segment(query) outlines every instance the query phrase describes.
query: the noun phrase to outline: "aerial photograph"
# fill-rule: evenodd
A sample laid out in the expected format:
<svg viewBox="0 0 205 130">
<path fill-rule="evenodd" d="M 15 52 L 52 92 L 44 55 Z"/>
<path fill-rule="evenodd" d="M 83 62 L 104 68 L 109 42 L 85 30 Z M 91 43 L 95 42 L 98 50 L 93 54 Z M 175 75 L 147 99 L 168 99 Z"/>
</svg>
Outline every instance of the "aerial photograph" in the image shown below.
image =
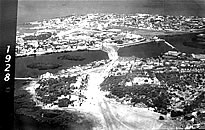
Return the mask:
<svg viewBox="0 0 205 130">
<path fill-rule="evenodd" d="M 18 0 L 16 35 L 15 60 L 14 121 L 14 130 L 182 130 L 205 129 L 205 0 Z"/>
</svg>

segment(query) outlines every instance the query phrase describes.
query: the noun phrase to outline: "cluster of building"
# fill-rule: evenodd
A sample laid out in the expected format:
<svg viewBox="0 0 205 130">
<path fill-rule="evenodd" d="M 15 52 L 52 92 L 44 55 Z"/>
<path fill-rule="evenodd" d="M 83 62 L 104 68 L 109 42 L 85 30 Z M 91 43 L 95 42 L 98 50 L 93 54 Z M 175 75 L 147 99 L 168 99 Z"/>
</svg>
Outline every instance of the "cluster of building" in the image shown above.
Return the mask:
<svg viewBox="0 0 205 130">
<path fill-rule="evenodd" d="M 113 15 L 103 15 L 89 14 L 84 16 L 78 16 L 76 15 L 62 18 L 58 18 L 46 20 L 39 22 L 38 21 L 34 22 L 30 22 L 31 27 L 26 28 L 33 32 L 31 33 L 27 33 L 22 30 L 26 29 L 21 27 L 17 33 L 16 40 L 16 56 L 20 56 L 36 54 L 43 54 L 47 53 L 67 51 L 84 50 L 100 50 L 104 43 L 108 43 L 118 45 L 140 43 L 138 42 L 146 41 L 146 39 L 140 35 L 130 31 L 124 31 L 119 28 L 114 28 L 108 23 L 113 20 L 109 18 Z M 107 24 L 110 26 L 105 26 Z"/>
<path fill-rule="evenodd" d="M 112 84 L 111 86 L 115 86 L 115 88 L 111 87 L 110 93 L 123 94 L 123 92 L 127 91 L 129 92 L 132 87 L 134 91 L 133 86 L 138 87 L 142 85 L 149 85 L 154 88 L 161 88 L 166 89 L 167 104 L 163 104 L 164 106 L 163 112 L 171 114 L 171 118 L 175 119 L 179 121 L 184 122 L 186 127 L 197 128 L 204 124 L 203 119 L 198 120 L 199 117 L 205 113 L 204 87 L 205 83 L 205 73 L 204 75 L 205 68 L 205 64 L 203 60 L 197 59 L 190 54 L 183 53 L 176 51 L 169 51 L 160 56 L 156 58 L 136 58 L 132 57 L 124 60 L 120 60 L 115 64 L 108 77 L 108 79 L 115 79 L 115 81 L 107 80 L 103 85 L 107 85 Z M 128 96 L 129 94 L 121 99 L 117 98 L 116 99 L 124 103 L 132 105 L 131 101 L 133 101 L 132 96 Z M 155 99 L 156 97 L 151 98 L 147 95 L 149 100 Z M 120 88 L 116 93 L 117 86 Z M 196 113 L 200 113 L 197 117 Z M 123 91 L 120 91 L 123 87 Z M 123 86 L 122 88 L 118 85 Z M 145 103 L 148 101 L 146 99 Z M 126 102 L 123 101 L 126 99 Z M 146 97 L 146 93 L 144 96 Z"/>
<path fill-rule="evenodd" d="M 191 128 L 199 128 L 200 125 L 203 125 L 203 118 L 201 118 L 201 115 L 204 115 L 205 109 L 204 90 L 205 80 L 205 76 L 204 72 L 205 70 L 205 66 L 204 61 L 197 59 L 194 58 L 196 57 L 190 57 L 193 55 L 187 55 L 183 53 L 178 53 L 178 58 L 174 60 L 173 61 L 172 55 L 175 59 L 177 53 L 171 54 L 173 53 L 169 53 L 169 58 L 162 59 L 165 65 L 165 66 L 163 71 L 156 71 L 154 72 L 158 79 L 166 84 L 168 93 L 171 95 L 170 101 L 171 105 L 170 104 L 169 109 L 174 111 L 174 117 L 178 120 L 182 122 L 185 122 L 185 126 Z M 201 113 L 197 115 L 196 113 Z"/>
<path fill-rule="evenodd" d="M 187 17 L 183 16 L 168 16 L 170 15 L 163 16 L 157 15 L 143 14 L 140 14 L 132 16 L 127 16 L 129 20 L 128 21 L 132 21 L 131 23 L 129 22 L 128 23 L 129 26 L 133 26 L 138 28 L 141 29 L 151 29 L 156 30 L 173 31 L 193 31 L 199 29 L 204 29 L 205 25 L 205 19 L 200 17 L 191 16 Z"/>
<path fill-rule="evenodd" d="M 173 16 L 164 16 L 144 14 L 125 15 L 123 14 L 88 14 L 86 15 L 73 15 L 66 17 L 50 19 L 41 21 L 29 22 L 28 28 L 19 27 L 17 32 L 16 39 L 16 56 L 21 56 L 50 53 L 56 52 L 69 51 L 81 50 L 90 49 L 90 50 L 95 49 L 100 50 L 104 43 L 108 43 L 120 46 L 134 44 L 144 42 L 149 39 L 142 36 L 133 31 L 132 31 L 127 28 L 133 28 L 153 30 L 162 31 L 190 31 L 194 29 L 204 29 L 205 19 L 203 18 L 195 17 Z M 29 34 L 24 30 L 30 30 Z"/>
<path fill-rule="evenodd" d="M 72 15 L 65 17 L 46 20 L 45 20 L 41 22 L 36 21 L 34 22 L 30 22 L 30 24 L 36 24 L 40 25 L 32 28 L 35 29 L 49 29 L 53 28 L 58 29 L 67 29 L 72 26 L 75 26 L 87 28 L 97 29 L 101 30 L 105 28 L 113 27 L 118 26 L 123 26 L 128 27 L 126 26 L 136 27 L 140 29 L 146 29 L 167 30 L 175 30 L 186 31 L 190 31 L 190 29 L 203 29 L 204 27 L 204 23 L 205 19 L 201 17 L 193 16 L 171 16 L 167 15 L 163 16 L 159 15 L 143 14 L 136 13 L 136 14 L 102 14 L 96 13 L 98 14 L 77 15 Z"/>
<path fill-rule="evenodd" d="M 71 68 L 62 70 L 55 74 L 50 73 L 48 72 L 40 76 L 38 81 L 39 87 L 37 87 L 35 91 L 36 91 L 37 98 L 43 105 L 42 107 L 46 108 L 67 107 L 80 107 L 85 100 L 86 98 L 85 94 L 88 82 L 89 76 L 88 74 L 83 72 L 83 71 L 101 66 L 109 62 L 109 60 L 103 60 L 99 61 L 95 61 L 84 66 L 74 66 Z"/>
<path fill-rule="evenodd" d="M 51 73 L 46 72 L 48 73 L 41 75 L 40 79 L 38 83 L 40 84 L 38 88 L 36 88 L 36 98 L 41 102 L 42 102 L 44 108 L 59 107 L 64 107 L 73 106 L 77 107 L 81 106 L 81 105 L 86 98 L 84 95 L 84 92 L 86 88 L 88 80 L 88 76 L 87 74 L 83 74 L 70 77 L 71 76 L 54 75 Z"/>
<path fill-rule="evenodd" d="M 149 59 L 146 60 L 146 62 L 142 59 L 144 58 L 129 57 L 131 58 L 123 58 L 119 57 L 118 61 L 115 62 L 113 69 L 112 68 L 109 74 L 109 77 L 114 76 L 124 76 L 126 75 L 129 80 L 126 83 L 125 81 L 125 86 L 129 86 L 145 84 L 160 84 L 159 80 L 155 77 L 150 75 L 147 71 L 152 69 L 156 66 L 164 65 L 157 60 Z"/>
<path fill-rule="evenodd" d="M 131 32 L 122 32 L 118 30 L 114 30 L 112 29 L 101 32 L 102 31 L 97 31 L 80 29 L 76 29 L 76 31 L 72 32 L 67 31 L 59 32 L 64 35 L 60 35 L 54 33 L 56 32 L 52 32 L 52 35 L 48 38 L 44 40 L 33 39 L 32 35 L 36 36 L 36 34 L 32 34 L 28 36 L 23 35 L 17 37 L 16 55 L 18 56 L 25 55 L 38 54 L 42 54 L 56 52 L 70 51 L 83 50 L 101 50 L 105 42 L 106 43 L 107 43 L 115 45 L 132 44 L 138 43 L 146 40 L 146 39 L 139 35 L 130 33 Z M 27 38 L 27 37 L 31 37 L 31 39 Z M 45 33 L 49 33 L 51 32 L 47 32 Z M 25 39 L 26 38 L 26 40 L 22 40 Z"/>
</svg>

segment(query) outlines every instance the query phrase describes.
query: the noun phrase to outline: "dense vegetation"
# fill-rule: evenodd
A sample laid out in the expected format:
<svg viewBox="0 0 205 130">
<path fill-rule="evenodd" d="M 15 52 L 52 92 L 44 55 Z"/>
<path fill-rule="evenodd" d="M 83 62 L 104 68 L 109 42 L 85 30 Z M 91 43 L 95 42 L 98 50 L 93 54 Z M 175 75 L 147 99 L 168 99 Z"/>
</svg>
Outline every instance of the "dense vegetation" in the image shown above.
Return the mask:
<svg viewBox="0 0 205 130">
<path fill-rule="evenodd" d="M 62 95 L 66 96 L 72 94 L 75 88 L 71 87 L 70 86 L 71 83 L 75 83 L 76 81 L 76 77 L 64 77 L 59 79 L 50 78 L 47 80 L 45 80 L 39 81 L 40 86 L 36 89 L 37 96 L 39 96 L 39 100 L 45 104 L 52 103 L 55 101 L 57 101 L 58 97 Z M 68 99 L 61 99 L 63 100 L 59 100 L 57 104 L 58 105 L 61 107 L 66 106 L 73 103 L 73 102 Z"/>
<path fill-rule="evenodd" d="M 117 77 L 112 76 L 108 78 L 101 84 L 101 90 L 106 91 L 110 91 L 110 93 L 106 96 L 109 97 L 114 97 L 118 99 L 120 99 L 120 98 L 129 102 L 134 106 L 140 103 L 142 103 L 148 107 L 152 107 L 156 109 L 154 110 L 165 114 L 170 110 L 168 110 L 168 105 L 169 107 L 170 103 L 169 99 L 170 97 L 165 86 L 159 86 L 146 84 L 140 85 L 126 86 L 121 84 L 122 82 L 122 76 L 115 76 Z"/>
<path fill-rule="evenodd" d="M 181 66 L 183 60 L 179 57 L 177 62 L 171 61 L 169 65 L 157 66 L 152 69 L 148 70 L 142 70 L 138 69 L 132 70 L 132 72 L 125 75 L 117 76 L 108 76 L 105 80 L 101 85 L 101 90 L 110 92 L 107 96 L 109 98 L 113 98 L 122 103 L 125 103 L 134 106 L 150 107 L 154 109 L 154 111 L 164 114 L 170 114 L 171 118 L 178 121 L 183 125 L 182 128 L 184 128 L 188 126 L 192 126 L 192 128 L 196 128 L 203 127 L 203 124 L 205 124 L 205 115 L 204 111 L 205 105 L 205 93 L 204 89 L 205 81 L 205 75 L 203 71 L 202 71 L 204 67 L 203 62 L 196 61 L 189 63 L 189 66 Z M 151 78 L 155 77 L 159 80 L 160 84 L 147 84 L 145 83 L 140 85 L 132 83 L 133 77 L 138 77 L 145 76 L 143 72 L 146 72 L 148 77 Z M 133 84 L 126 86 L 125 82 L 130 82 Z M 174 70 L 170 69 L 174 66 L 179 69 Z M 182 71 L 185 67 L 186 72 Z M 144 61 L 143 64 L 147 64 Z M 185 57 L 187 61 L 187 57 Z M 117 67 L 120 68 L 120 66 Z M 194 59 L 189 59 L 190 60 Z"/>
</svg>

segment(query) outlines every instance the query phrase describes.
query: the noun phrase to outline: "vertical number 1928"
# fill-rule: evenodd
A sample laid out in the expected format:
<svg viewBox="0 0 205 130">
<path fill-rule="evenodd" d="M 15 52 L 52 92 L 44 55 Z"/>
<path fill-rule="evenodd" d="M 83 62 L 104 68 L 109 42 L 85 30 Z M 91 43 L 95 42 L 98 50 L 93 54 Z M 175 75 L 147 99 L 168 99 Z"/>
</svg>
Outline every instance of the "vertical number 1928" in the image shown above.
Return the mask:
<svg viewBox="0 0 205 130">
<path fill-rule="evenodd" d="M 7 54 L 5 57 L 5 62 L 6 64 L 7 62 L 6 67 L 4 71 L 8 73 L 5 74 L 4 81 L 9 81 L 10 79 L 10 72 L 9 74 L 10 70 L 11 64 L 9 64 L 9 63 L 11 59 L 11 55 L 9 55 L 10 49 L 10 45 L 7 45 L 6 55 Z"/>
</svg>

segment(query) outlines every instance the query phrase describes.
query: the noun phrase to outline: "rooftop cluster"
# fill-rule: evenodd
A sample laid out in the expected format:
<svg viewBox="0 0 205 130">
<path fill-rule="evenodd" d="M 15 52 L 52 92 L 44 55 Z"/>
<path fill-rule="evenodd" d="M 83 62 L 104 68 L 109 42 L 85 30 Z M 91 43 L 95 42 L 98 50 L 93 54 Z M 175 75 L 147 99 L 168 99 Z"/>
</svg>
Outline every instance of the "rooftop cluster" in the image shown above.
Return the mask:
<svg viewBox="0 0 205 130">
<path fill-rule="evenodd" d="M 47 20 L 45 20 L 41 22 L 35 21 L 37 22 L 30 22 L 30 24 L 39 24 L 39 26 L 33 28 L 38 29 L 42 29 L 40 28 L 46 29 L 55 27 L 57 29 L 68 28 L 71 26 L 75 26 L 87 28 L 97 29 L 101 30 L 105 28 L 111 28 L 117 26 L 128 26 L 143 29 L 165 30 L 170 30 L 189 31 L 192 29 L 202 29 L 204 28 L 205 20 L 204 18 L 195 16 L 173 16 L 167 15 L 163 16 L 159 15 L 143 14 L 136 13 L 136 14 L 102 14 L 96 13 L 98 14 L 77 15 L 71 15 L 66 17 L 58 18 Z"/>
<path fill-rule="evenodd" d="M 104 26 L 110 19 L 105 20 L 106 15 L 98 15 L 90 14 L 83 16 L 78 16 L 76 15 L 62 18 L 58 18 L 40 21 L 32 22 L 29 23 L 28 28 L 19 28 L 16 39 L 16 56 L 23 56 L 37 54 L 43 54 L 47 53 L 67 51 L 84 50 L 100 50 L 104 43 L 119 44 L 124 44 L 136 43 L 147 40 L 141 36 L 130 31 L 123 31 L 118 28 L 109 28 Z M 30 30 L 31 32 L 27 34 L 26 30 Z"/>
<path fill-rule="evenodd" d="M 166 115 L 170 118 L 180 121 L 183 125 L 182 128 L 197 128 L 205 124 L 203 117 L 205 112 L 204 88 L 205 82 L 205 76 L 204 71 L 205 67 L 203 61 L 196 59 L 190 55 L 179 52 L 171 51 L 166 53 L 159 57 L 142 59 L 138 58 L 130 58 L 129 60 L 125 60 L 118 63 L 116 65 L 111 71 L 109 77 L 101 84 L 101 88 L 103 91 L 107 91 L 110 93 L 106 97 L 113 98 L 122 103 L 128 104 L 132 106 L 141 106 L 150 108 L 156 111 Z"/>
<path fill-rule="evenodd" d="M 142 14 L 138 14 L 140 15 L 128 16 L 127 15 L 128 22 L 127 22 L 129 26 L 133 26 L 142 29 L 151 29 L 156 30 L 173 31 L 190 31 L 200 29 L 204 29 L 205 25 L 205 19 L 200 17 L 191 16 L 187 17 L 183 16 L 170 16 L 168 15 L 164 16 L 156 15 Z M 133 22 L 130 22 L 131 21 Z"/>
<path fill-rule="evenodd" d="M 131 30 L 124 28 L 132 28 L 152 30 L 161 31 L 191 31 L 194 29 L 204 29 L 205 19 L 199 17 L 171 16 L 166 16 L 143 14 L 126 14 L 89 14 L 85 15 L 71 15 L 66 17 L 50 19 L 47 20 L 30 22 L 28 23 L 27 27 L 19 27 L 17 32 L 16 43 L 16 56 L 23 56 L 37 54 L 42 54 L 56 52 L 69 51 L 89 49 L 97 49 L 97 50 L 101 49 L 104 43 L 109 43 L 123 46 L 125 44 L 134 44 L 139 43 L 145 41 L 149 39 L 142 36 Z M 29 33 L 27 32 L 29 29 Z"/>
<path fill-rule="evenodd" d="M 101 61 L 95 61 L 91 63 L 81 67 L 82 66 L 75 66 L 66 70 L 62 70 L 55 74 L 50 73 L 48 72 L 44 74 L 39 77 L 40 79 L 38 82 L 39 86 L 35 89 L 38 101 L 42 102 L 44 108 L 45 107 L 46 108 L 58 106 L 59 107 L 80 107 L 86 98 L 85 93 L 89 77 L 89 75 L 85 73 L 83 73 L 83 70 L 85 70 L 98 67 L 103 65 L 109 62 L 108 60 L 103 60 Z"/>
<path fill-rule="evenodd" d="M 42 75 L 41 79 L 38 83 L 40 84 L 38 88 L 36 88 L 37 99 L 43 103 L 46 107 L 51 107 L 56 105 L 59 107 L 78 106 L 80 106 L 82 103 L 86 98 L 83 94 L 83 92 L 86 88 L 86 86 L 88 79 L 88 75 L 84 74 L 85 75 L 80 75 L 69 77 L 71 76 L 64 77 L 60 77 L 56 75 L 54 77 L 52 73 L 47 73 L 43 75 Z"/>
</svg>

